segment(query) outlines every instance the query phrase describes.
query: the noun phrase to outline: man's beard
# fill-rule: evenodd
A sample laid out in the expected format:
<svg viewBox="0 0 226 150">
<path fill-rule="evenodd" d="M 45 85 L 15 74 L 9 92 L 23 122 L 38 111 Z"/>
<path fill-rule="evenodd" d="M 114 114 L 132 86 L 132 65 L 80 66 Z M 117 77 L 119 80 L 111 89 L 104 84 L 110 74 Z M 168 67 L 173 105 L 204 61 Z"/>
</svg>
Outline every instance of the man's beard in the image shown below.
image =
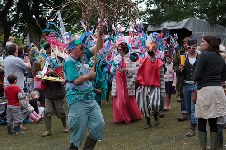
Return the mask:
<svg viewBox="0 0 226 150">
<path fill-rule="evenodd" d="M 84 61 L 85 60 L 85 56 L 83 55 L 81 55 L 79 59 L 79 61 Z"/>
</svg>

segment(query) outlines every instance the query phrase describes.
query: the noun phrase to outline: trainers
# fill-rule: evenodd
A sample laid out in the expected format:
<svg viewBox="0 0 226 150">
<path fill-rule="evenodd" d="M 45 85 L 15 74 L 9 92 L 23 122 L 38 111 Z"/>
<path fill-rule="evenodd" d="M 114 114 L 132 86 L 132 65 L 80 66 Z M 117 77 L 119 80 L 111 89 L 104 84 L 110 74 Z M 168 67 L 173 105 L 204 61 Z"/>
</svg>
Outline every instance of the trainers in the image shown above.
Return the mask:
<svg viewBox="0 0 226 150">
<path fill-rule="evenodd" d="M 51 132 L 50 131 L 46 131 L 40 136 L 42 137 L 46 137 L 51 135 Z"/>
</svg>

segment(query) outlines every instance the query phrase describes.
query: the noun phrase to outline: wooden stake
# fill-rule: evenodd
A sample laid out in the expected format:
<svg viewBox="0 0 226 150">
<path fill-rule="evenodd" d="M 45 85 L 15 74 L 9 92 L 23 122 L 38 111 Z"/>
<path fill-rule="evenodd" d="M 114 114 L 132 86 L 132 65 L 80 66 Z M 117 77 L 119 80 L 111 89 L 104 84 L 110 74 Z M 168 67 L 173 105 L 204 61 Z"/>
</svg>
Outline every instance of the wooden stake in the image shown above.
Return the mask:
<svg viewBox="0 0 226 150">
<path fill-rule="evenodd" d="M 94 63 L 93 68 L 94 66 L 94 70 L 95 72 L 97 61 L 97 54 L 99 50 L 99 43 L 101 39 L 102 41 L 102 37 L 101 30 L 100 32 L 98 27 L 97 34 L 97 43 L 95 52 L 94 57 Z M 99 24 L 102 24 L 104 20 L 104 9 L 102 4 L 101 14 L 100 15 L 100 20 Z"/>
</svg>

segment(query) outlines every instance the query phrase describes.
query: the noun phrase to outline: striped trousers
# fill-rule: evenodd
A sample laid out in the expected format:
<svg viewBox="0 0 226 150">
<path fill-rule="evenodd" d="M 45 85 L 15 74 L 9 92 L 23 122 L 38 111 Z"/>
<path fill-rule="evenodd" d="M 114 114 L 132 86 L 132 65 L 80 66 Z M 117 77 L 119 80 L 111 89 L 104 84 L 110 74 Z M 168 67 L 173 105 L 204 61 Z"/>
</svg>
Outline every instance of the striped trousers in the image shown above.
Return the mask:
<svg viewBox="0 0 226 150">
<path fill-rule="evenodd" d="M 160 87 L 148 86 L 139 86 L 136 91 L 136 98 L 138 106 L 142 113 L 143 113 L 144 117 L 150 117 L 150 111 L 157 112 L 160 110 L 163 105 L 163 98 L 161 96 L 160 91 Z"/>
</svg>

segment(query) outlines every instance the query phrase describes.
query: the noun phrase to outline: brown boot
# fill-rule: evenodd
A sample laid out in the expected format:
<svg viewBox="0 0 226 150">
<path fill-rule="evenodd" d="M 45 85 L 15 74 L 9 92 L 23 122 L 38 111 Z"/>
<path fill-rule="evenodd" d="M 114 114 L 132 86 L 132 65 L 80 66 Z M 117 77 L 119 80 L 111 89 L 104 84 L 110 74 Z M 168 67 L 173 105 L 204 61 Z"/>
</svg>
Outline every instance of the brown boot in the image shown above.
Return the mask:
<svg viewBox="0 0 226 150">
<path fill-rule="evenodd" d="M 50 136 L 52 134 L 51 131 L 51 117 L 47 117 L 46 115 L 45 120 L 46 131 L 40 136 L 43 137 Z"/>
<path fill-rule="evenodd" d="M 41 137 L 46 137 L 51 135 L 51 132 L 49 131 L 45 131 L 42 135 L 41 133 Z"/>
<path fill-rule="evenodd" d="M 14 134 L 14 131 L 12 131 L 12 127 L 11 126 L 7 126 L 8 131 L 8 135 L 10 135 Z"/>
<path fill-rule="evenodd" d="M 66 133 L 69 131 L 69 130 L 66 123 L 66 117 L 62 117 L 64 118 L 61 118 L 61 120 L 63 127 L 63 132 Z"/>
<path fill-rule="evenodd" d="M 186 134 L 187 137 L 191 137 L 195 136 L 196 124 L 192 125 L 191 124 L 191 128 Z"/>
<path fill-rule="evenodd" d="M 78 146 L 77 148 L 73 143 L 70 143 L 69 150 L 78 150 Z"/>
<path fill-rule="evenodd" d="M 161 110 L 158 114 L 160 118 L 164 118 L 165 116 L 164 112 L 162 111 Z"/>
<path fill-rule="evenodd" d="M 150 117 L 145 117 L 147 122 L 146 127 L 145 125 L 144 129 L 149 129 L 151 126 Z"/>
<path fill-rule="evenodd" d="M 159 112 L 153 112 L 155 122 L 155 126 L 158 126 L 160 124 L 159 119 Z"/>
<path fill-rule="evenodd" d="M 184 121 L 188 120 L 188 118 L 187 114 L 182 114 L 182 116 L 178 118 L 178 122 Z"/>
<path fill-rule="evenodd" d="M 88 136 L 84 145 L 84 146 L 83 150 L 93 150 L 97 142 L 98 141 L 91 138 Z"/>
</svg>

